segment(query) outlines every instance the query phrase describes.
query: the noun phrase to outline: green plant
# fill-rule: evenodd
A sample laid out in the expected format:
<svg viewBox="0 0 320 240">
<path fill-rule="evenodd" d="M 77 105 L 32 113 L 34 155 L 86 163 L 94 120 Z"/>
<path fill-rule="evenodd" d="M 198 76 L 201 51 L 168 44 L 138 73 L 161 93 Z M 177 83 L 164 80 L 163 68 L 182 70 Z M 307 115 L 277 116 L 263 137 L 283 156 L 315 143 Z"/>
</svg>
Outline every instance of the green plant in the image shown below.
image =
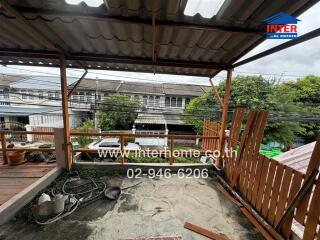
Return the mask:
<svg viewBox="0 0 320 240">
<path fill-rule="evenodd" d="M 91 120 L 85 120 L 87 121 L 83 122 L 79 128 L 79 132 L 82 133 L 87 133 L 92 129 L 94 129 L 94 122 Z M 87 146 L 92 141 L 90 137 L 88 136 L 80 135 L 82 136 L 78 136 L 77 140 L 80 146 L 81 147 L 83 148 Z"/>
<path fill-rule="evenodd" d="M 139 100 L 135 99 L 130 99 L 129 95 L 119 94 L 112 94 L 114 95 L 106 96 L 100 108 L 99 123 L 100 128 L 104 131 L 115 130 L 127 130 L 131 129 L 132 125 L 138 114 L 138 110 L 141 108 L 141 104 Z"/>
</svg>

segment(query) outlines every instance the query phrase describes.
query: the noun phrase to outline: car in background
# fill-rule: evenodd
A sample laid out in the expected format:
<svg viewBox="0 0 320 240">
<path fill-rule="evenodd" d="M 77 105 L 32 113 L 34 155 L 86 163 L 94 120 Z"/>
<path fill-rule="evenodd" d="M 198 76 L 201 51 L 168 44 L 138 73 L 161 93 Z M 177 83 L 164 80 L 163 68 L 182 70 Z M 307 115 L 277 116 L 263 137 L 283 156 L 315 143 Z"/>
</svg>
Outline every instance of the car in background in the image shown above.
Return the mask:
<svg viewBox="0 0 320 240">
<path fill-rule="evenodd" d="M 118 138 L 106 138 L 95 141 L 88 145 L 89 150 L 90 149 L 97 150 L 120 150 L 121 146 L 121 145 Z M 141 149 L 141 148 L 139 144 L 129 142 L 124 144 L 124 150 L 129 150 L 136 151 Z"/>
</svg>

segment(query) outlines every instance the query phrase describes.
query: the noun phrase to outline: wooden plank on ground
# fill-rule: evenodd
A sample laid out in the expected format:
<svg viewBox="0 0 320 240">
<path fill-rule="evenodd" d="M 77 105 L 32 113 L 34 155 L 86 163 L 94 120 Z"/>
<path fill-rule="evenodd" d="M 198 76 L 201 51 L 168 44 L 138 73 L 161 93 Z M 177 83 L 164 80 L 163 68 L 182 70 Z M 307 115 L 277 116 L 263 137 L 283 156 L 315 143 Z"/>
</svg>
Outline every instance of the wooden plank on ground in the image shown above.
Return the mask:
<svg viewBox="0 0 320 240">
<path fill-rule="evenodd" d="M 206 229 L 200 227 L 192 224 L 188 222 L 185 222 L 184 227 L 185 228 L 197 233 L 204 236 L 214 240 L 228 240 L 228 238 L 224 236 L 217 233 L 215 233 Z"/>
</svg>

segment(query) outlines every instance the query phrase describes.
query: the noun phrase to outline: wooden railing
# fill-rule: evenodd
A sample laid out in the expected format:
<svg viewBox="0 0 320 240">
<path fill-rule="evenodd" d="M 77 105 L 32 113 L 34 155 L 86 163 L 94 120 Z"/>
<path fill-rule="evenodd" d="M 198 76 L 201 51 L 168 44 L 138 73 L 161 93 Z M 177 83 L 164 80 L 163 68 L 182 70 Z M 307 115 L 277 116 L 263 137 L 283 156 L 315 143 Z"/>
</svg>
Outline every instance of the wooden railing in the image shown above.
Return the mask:
<svg viewBox="0 0 320 240">
<path fill-rule="evenodd" d="M 179 157 L 179 150 L 174 150 L 175 144 L 175 140 L 182 139 L 204 139 L 215 140 L 220 138 L 217 136 L 211 136 L 189 135 L 184 135 L 162 134 L 143 134 L 121 133 L 105 132 L 101 133 L 95 132 L 77 132 L 71 131 L 70 136 L 76 137 L 80 136 L 97 137 L 99 136 L 104 137 L 119 137 L 120 147 L 120 151 L 124 153 L 125 142 L 125 138 L 150 138 L 168 138 L 169 142 L 168 151 L 168 160 L 170 164 L 174 164 L 174 151 Z M 35 151 L 52 152 L 57 150 L 54 148 L 43 148 L 21 147 L 7 148 L 6 135 L 26 135 L 31 134 L 40 136 L 41 135 L 45 135 L 54 137 L 54 132 L 46 131 L 0 131 L 1 139 L 2 152 L 4 157 L 4 161 L 6 164 L 6 152 L 13 151 L 28 151 L 30 152 Z M 84 148 L 80 148 L 72 150 L 73 153 L 80 152 L 97 152 L 97 150 Z M 200 155 L 204 155 L 207 151 L 200 151 Z M 126 159 L 122 159 L 121 162 L 124 163 Z M 161 155 L 161 151 L 159 151 L 159 155 Z"/>
</svg>

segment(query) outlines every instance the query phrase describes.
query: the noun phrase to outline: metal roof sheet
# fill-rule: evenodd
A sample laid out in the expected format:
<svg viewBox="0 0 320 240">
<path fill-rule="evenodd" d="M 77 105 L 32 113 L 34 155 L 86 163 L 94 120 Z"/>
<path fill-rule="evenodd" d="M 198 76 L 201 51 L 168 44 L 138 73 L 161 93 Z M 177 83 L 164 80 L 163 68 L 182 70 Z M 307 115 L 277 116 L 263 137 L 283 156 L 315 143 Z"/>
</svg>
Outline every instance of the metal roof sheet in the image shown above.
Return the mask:
<svg viewBox="0 0 320 240">
<path fill-rule="evenodd" d="M 28 107 L 10 106 L 1 106 L 0 109 L 0 116 L 28 116 L 32 115 L 45 113 L 59 111 L 59 108 L 57 107 Z"/>
<path fill-rule="evenodd" d="M 139 82 L 130 81 L 110 80 L 102 80 L 102 79 L 98 81 L 97 88 L 101 91 L 110 91 L 122 93 L 135 93 L 144 94 L 163 95 L 186 96 L 200 96 L 204 94 L 209 88 L 208 86 L 185 84 L 157 83 Z M 77 91 L 82 90 L 96 90 L 95 79 L 83 79 L 77 88 Z"/>
<path fill-rule="evenodd" d="M 274 158 L 278 161 L 299 171 L 303 173 L 306 173 L 310 159 L 314 149 L 316 142 L 312 142 L 312 143 L 307 144 L 297 148 L 291 150 L 287 152 L 284 153 Z"/>
<path fill-rule="evenodd" d="M 157 1 L 156 15 L 157 19 L 157 64 L 155 69 L 151 60 L 153 52 L 152 45 L 152 1 L 144 0 L 136 1 L 118 0 L 105 0 L 106 4 L 96 8 L 89 7 L 84 3 L 77 5 L 67 5 L 64 0 L 49 1 L 39 0 L 7 0 L 10 4 L 23 14 L 29 23 L 52 41 L 66 50 L 69 67 L 79 67 L 78 59 L 88 68 L 151 72 L 206 76 L 214 74 L 221 69 L 214 69 L 217 64 L 222 68 L 234 62 L 263 40 L 263 19 L 281 11 L 296 16 L 317 2 L 313 0 L 279 0 L 275 1 L 259 0 L 246 1 L 242 0 L 225 1 L 217 15 L 210 19 L 204 19 L 198 14 L 192 17 L 183 14 L 187 0 L 165 0 Z M 29 31 L 14 18 L 10 14 L 2 12 L 0 16 L 1 23 L 0 30 L 0 49 L 2 53 L 10 51 L 11 53 L 5 57 L 0 57 L 0 61 L 5 64 L 15 64 L 53 66 L 58 66 L 56 50 L 46 44 Z M 218 27 L 236 29 L 231 32 L 223 31 Z M 13 52 L 25 51 L 24 58 Z M 257 31 L 243 32 L 244 29 L 252 29 Z M 205 29 L 198 25 L 217 28 Z M 193 24 L 193 28 L 187 28 L 187 24 Z M 43 53 L 47 53 L 46 59 L 43 59 Z"/>
<path fill-rule="evenodd" d="M 160 124 L 167 125 L 166 120 L 163 115 L 164 114 L 158 113 L 160 114 L 149 113 L 151 114 L 145 113 L 139 113 L 135 121 L 134 120 L 134 124 Z"/>
</svg>

